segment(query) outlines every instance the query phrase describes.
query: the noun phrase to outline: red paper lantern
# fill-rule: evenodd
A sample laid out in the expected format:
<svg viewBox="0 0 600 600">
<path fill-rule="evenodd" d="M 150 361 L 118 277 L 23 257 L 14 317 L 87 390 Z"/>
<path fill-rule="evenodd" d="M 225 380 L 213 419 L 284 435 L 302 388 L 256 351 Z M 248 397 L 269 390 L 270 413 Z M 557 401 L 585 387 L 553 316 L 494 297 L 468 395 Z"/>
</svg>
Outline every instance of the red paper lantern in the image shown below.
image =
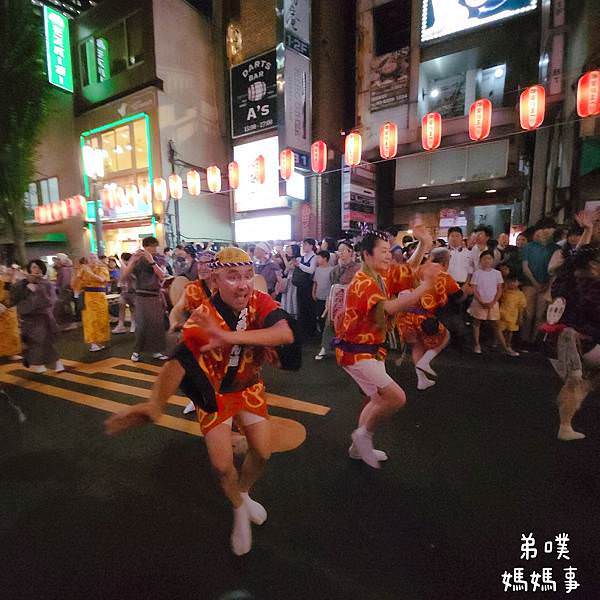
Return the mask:
<svg viewBox="0 0 600 600">
<path fill-rule="evenodd" d="M 166 181 L 162 178 L 156 178 L 153 183 L 154 197 L 159 202 L 165 202 L 167 197 L 167 186 Z"/>
<path fill-rule="evenodd" d="M 346 136 L 345 143 L 345 162 L 351 166 L 357 166 L 361 162 L 362 146 L 362 136 L 357 132 L 352 132 Z"/>
<path fill-rule="evenodd" d="M 327 166 L 327 151 L 328 153 L 326 142 L 319 140 L 314 142 L 311 146 L 311 167 L 314 173 L 322 173 L 326 170 Z"/>
<path fill-rule="evenodd" d="M 60 220 L 62 215 L 61 214 L 60 204 L 57 202 L 55 202 L 50 205 L 51 207 L 52 221 L 56 221 Z"/>
<path fill-rule="evenodd" d="M 68 200 L 70 211 L 73 216 L 77 216 L 83 213 L 83 208 L 81 204 L 78 196 L 74 196 L 69 198 Z"/>
<path fill-rule="evenodd" d="M 430 151 L 435 149 L 440 146 L 442 134 L 442 118 L 440 114 L 436 112 L 425 114 L 422 120 L 422 145 L 425 150 Z"/>
<path fill-rule="evenodd" d="M 294 171 L 294 154 L 292 150 L 288 148 L 280 152 L 280 170 L 281 176 L 284 180 L 288 180 L 292 175 Z"/>
<path fill-rule="evenodd" d="M 38 206 L 34 208 L 34 220 L 39 223 L 41 222 L 40 217 L 40 208 L 42 208 Z"/>
<path fill-rule="evenodd" d="M 239 164 L 235 161 L 231 161 L 228 166 L 228 173 L 229 185 L 230 189 L 236 190 L 239 186 Z"/>
<path fill-rule="evenodd" d="M 67 219 L 71 216 L 67 202 L 65 200 L 61 200 L 59 203 L 60 213 L 63 220 Z"/>
<path fill-rule="evenodd" d="M 263 155 L 259 155 L 255 160 L 253 166 L 253 171 L 254 177 L 256 182 L 260 184 L 264 184 L 266 176 L 265 160 Z"/>
<path fill-rule="evenodd" d="M 182 198 L 183 192 L 183 185 L 181 177 L 177 174 L 174 173 L 169 176 L 169 191 L 172 198 L 178 200 Z"/>
<path fill-rule="evenodd" d="M 207 182 L 209 190 L 214 193 L 220 192 L 221 188 L 221 174 L 220 169 L 214 165 L 207 168 Z"/>
<path fill-rule="evenodd" d="M 100 190 L 100 198 L 103 210 L 106 212 L 114 208 L 114 202 L 111 197 L 112 195 L 110 190 L 107 186 Z"/>
<path fill-rule="evenodd" d="M 520 123 L 522 128 L 526 130 L 532 130 L 538 128 L 543 122 L 545 115 L 545 90 L 543 86 L 539 85 L 535 85 L 527 88 L 523 91 L 520 97 Z"/>
<path fill-rule="evenodd" d="M 481 141 L 489 136 L 491 129 L 492 105 L 491 101 L 488 99 L 479 99 L 471 105 L 469 113 L 469 136 L 472 141 Z"/>
<path fill-rule="evenodd" d="M 594 70 L 586 73 L 579 79 L 577 91 L 577 111 L 579 116 L 583 118 L 600 114 L 600 70 Z"/>
<path fill-rule="evenodd" d="M 201 185 L 200 174 L 195 170 L 190 170 L 187 174 L 187 187 L 190 194 L 194 196 L 198 196 L 201 192 Z"/>
<path fill-rule="evenodd" d="M 380 152 L 380 156 L 384 159 L 390 159 L 395 157 L 397 152 L 398 134 L 397 125 L 393 122 L 385 122 L 380 128 L 379 142 Z"/>
</svg>

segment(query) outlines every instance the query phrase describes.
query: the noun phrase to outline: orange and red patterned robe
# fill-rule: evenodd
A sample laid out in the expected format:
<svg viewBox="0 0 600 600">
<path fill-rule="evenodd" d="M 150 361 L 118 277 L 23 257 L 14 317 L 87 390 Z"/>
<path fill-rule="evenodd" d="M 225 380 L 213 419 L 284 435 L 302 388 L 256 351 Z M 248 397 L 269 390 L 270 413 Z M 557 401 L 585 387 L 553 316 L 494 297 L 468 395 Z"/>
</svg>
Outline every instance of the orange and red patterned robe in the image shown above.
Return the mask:
<svg viewBox="0 0 600 600">
<path fill-rule="evenodd" d="M 375 351 L 353 352 L 345 351 L 341 346 L 336 347 L 336 356 L 339 366 L 347 366 L 355 364 L 361 360 L 371 359 L 384 360 L 388 351 L 384 347 L 387 334 L 395 326 L 395 318 L 385 314 L 382 303 L 393 298 L 404 290 L 411 290 L 414 286 L 414 275 L 412 269 L 407 264 L 393 264 L 384 275 L 376 273 L 364 265 L 353 277 L 347 292 L 345 313 L 336 326 L 336 334 L 339 339 L 350 344 L 380 346 Z"/>
<path fill-rule="evenodd" d="M 401 336 L 404 342 L 411 344 L 420 339 L 426 348 L 430 349 L 437 347 L 445 341 L 448 331 L 440 321 L 438 327 L 438 333 L 431 335 L 426 334 L 422 329 L 422 325 L 425 320 L 436 316 L 436 311 L 447 304 L 449 297 L 459 292 L 460 288 L 454 279 L 446 272 L 442 272 L 437 276 L 432 288 L 421 297 L 418 306 L 398 315 L 397 324 Z"/>
<path fill-rule="evenodd" d="M 207 342 L 204 332 L 193 320 L 188 320 L 183 329 L 184 346 L 190 351 L 200 369 L 197 375 L 203 380 L 204 400 L 214 409 L 207 408 L 208 412 L 204 413 L 199 412 L 199 418 L 202 431 L 206 433 L 219 424 L 241 411 L 247 411 L 264 417 L 268 417 L 264 383 L 261 372 L 261 366 L 266 361 L 279 366 L 279 361 L 276 349 L 266 347 L 242 346 L 237 368 L 229 366 L 232 347 L 225 347 L 203 352 L 199 351 Z M 244 330 L 248 331 L 270 327 L 280 320 L 286 319 L 287 315 L 268 294 L 254 289 L 246 310 Z M 202 313 L 210 316 L 225 330 L 240 329 L 238 317 L 221 299 L 218 293 L 211 298 L 200 299 L 198 309 Z M 244 315 L 240 313 L 240 322 Z"/>
</svg>

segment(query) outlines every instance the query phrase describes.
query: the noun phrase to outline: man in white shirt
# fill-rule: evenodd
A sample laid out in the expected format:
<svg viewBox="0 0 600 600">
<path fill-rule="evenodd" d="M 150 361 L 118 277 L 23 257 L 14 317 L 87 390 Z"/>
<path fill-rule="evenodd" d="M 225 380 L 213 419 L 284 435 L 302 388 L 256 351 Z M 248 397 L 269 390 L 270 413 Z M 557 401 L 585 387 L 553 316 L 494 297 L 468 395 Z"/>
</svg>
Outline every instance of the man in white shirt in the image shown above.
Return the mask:
<svg viewBox="0 0 600 600">
<path fill-rule="evenodd" d="M 450 260 L 448 272 L 460 286 L 470 281 L 474 268 L 471 252 L 464 246 L 462 229 L 459 227 L 452 227 L 448 229 L 448 249 L 450 253 Z"/>
<path fill-rule="evenodd" d="M 480 224 L 473 230 L 473 234 L 475 234 L 475 243 L 471 250 L 471 254 L 474 270 L 479 269 L 479 262 L 480 254 L 488 250 L 492 252 L 493 256 L 494 268 L 500 263 L 502 257 L 500 251 L 496 248 L 492 249 L 489 243 L 494 232 L 490 226 Z"/>
</svg>

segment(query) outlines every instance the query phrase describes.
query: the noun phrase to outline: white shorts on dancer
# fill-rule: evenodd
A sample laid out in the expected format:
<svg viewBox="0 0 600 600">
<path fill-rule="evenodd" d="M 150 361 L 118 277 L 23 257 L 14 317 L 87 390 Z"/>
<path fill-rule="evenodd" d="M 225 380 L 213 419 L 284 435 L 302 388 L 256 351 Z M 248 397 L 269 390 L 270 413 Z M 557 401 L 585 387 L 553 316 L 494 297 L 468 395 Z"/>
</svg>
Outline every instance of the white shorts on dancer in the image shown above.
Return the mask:
<svg viewBox="0 0 600 600">
<path fill-rule="evenodd" d="M 384 361 L 373 359 L 366 359 L 360 361 L 353 365 L 343 366 L 344 370 L 348 373 L 359 386 L 366 396 L 371 397 L 376 394 L 379 390 L 385 388 L 394 382 L 390 375 L 386 372 L 385 363 Z"/>
</svg>

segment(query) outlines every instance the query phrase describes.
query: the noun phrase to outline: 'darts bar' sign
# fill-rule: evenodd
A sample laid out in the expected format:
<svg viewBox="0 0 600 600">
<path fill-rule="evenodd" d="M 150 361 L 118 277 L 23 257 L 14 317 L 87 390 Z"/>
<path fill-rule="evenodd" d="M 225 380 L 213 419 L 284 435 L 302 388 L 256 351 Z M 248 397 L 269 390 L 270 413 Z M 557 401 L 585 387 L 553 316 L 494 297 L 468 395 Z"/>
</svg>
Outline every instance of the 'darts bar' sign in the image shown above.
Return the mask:
<svg viewBox="0 0 600 600">
<path fill-rule="evenodd" d="M 48 75 L 48 81 L 52 84 L 69 92 L 73 92 L 73 76 L 72 72 L 69 27 L 68 19 L 56 10 L 44 5 L 44 20 L 46 44 L 46 55 Z"/>
<path fill-rule="evenodd" d="M 231 105 L 232 139 L 271 129 L 277 126 L 277 103 L 276 80 L 277 76 L 276 57 L 276 51 L 273 50 L 253 58 L 232 68 L 230 72 L 231 84 Z"/>
</svg>

